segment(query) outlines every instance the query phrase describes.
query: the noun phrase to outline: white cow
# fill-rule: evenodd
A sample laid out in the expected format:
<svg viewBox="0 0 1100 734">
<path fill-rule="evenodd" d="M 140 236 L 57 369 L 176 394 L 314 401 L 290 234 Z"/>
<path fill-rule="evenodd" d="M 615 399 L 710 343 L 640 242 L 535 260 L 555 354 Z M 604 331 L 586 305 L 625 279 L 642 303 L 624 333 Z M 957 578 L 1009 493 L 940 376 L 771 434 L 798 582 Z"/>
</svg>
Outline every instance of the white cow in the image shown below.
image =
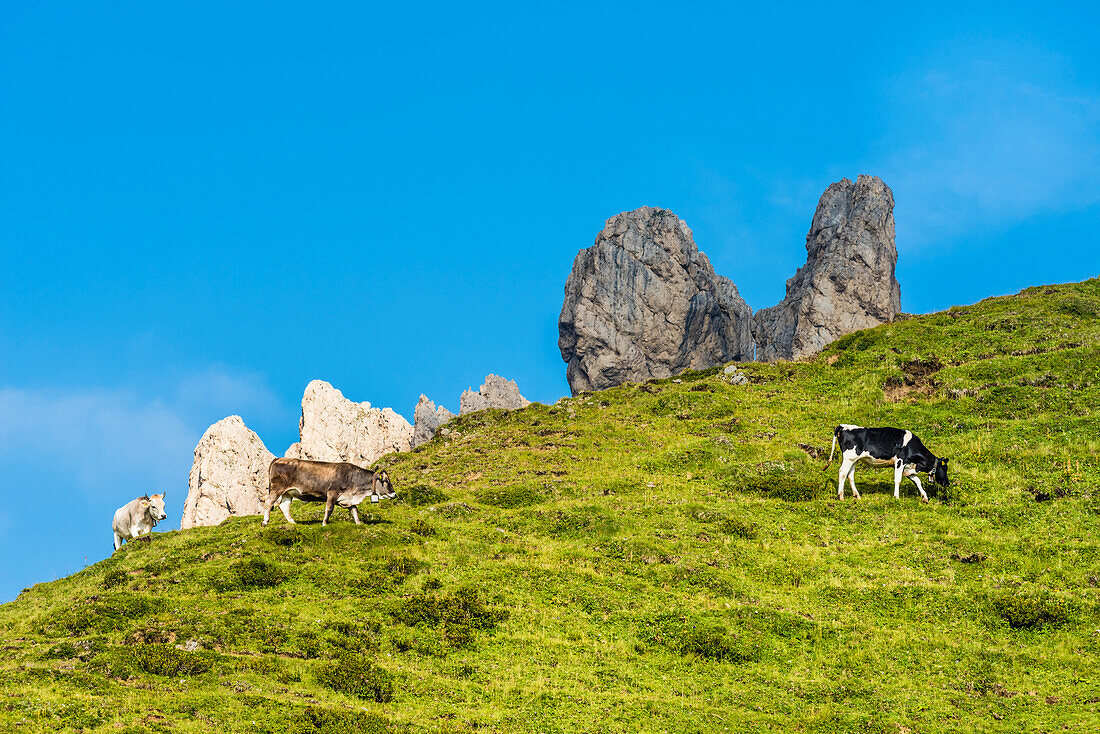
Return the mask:
<svg viewBox="0 0 1100 734">
<path fill-rule="evenodd" d="M 113 521 L 114 539 L 114 547 L 117 551 L 124 542 L 135 538 L 140 535 L 150 533 L 157 523 L 166 518 L 164 502 L 165 492 L 158 495 L 147 495 L 133 500 L 117 510 L 114 515 Z"/>
</svg>

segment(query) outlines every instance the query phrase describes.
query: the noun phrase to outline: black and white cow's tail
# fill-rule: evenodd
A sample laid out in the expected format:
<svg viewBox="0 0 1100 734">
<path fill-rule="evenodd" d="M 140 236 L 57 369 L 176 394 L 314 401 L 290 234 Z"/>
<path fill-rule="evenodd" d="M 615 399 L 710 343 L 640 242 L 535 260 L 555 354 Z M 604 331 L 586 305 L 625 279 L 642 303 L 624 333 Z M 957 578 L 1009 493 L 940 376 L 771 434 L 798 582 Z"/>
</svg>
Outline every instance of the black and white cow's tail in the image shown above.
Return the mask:
<svg viewBox="0 0 1100 734">
<path fill-rule="evenodd" d="M 839 434 L 843 427 L 838 425 L 834 429 L 832 446 L 828 460 L 826 466 L 827 468 L 832 462 Z"/>
</svg>

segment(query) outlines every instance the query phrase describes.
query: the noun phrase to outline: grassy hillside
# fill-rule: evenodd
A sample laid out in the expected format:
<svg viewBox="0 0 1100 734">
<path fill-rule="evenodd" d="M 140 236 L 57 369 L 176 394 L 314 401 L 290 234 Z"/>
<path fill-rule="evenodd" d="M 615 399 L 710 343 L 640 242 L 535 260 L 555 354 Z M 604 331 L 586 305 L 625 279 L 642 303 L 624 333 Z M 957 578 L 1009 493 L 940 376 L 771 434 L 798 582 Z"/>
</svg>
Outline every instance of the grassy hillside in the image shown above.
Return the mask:
<svg viewBox="0 0 1100 734">
<path fill-rule="evenodd" d="M 298 527 L 240 517 L 215 528 L 156 534 L 69 578 L 33 587 L 0 609 L 0 731 L 445 732 L 755 732 L 1100 731 L 1100 280 L 1083 283 L 1039 288 L 861 332 L 841 339 L 811 362 L 741 365 L 751 383 L 731 386 L 719 369 L 584 395 L 511 413 L 491 411 L 460 418 L 418 451 L 385 458 L 401 497 L 356 528 L 342 510 L 327 528 L 319 527 L 319 507 L 294 503 Z M 953 486 L 922 505 L 911 483 L 893 500 L 891 471 L 857 471 L 863 500 L 836 500 L 836 464 L 823 468 L 834 424 L 909 426 L 933 452 L 950 457 Z"/>
</svg>

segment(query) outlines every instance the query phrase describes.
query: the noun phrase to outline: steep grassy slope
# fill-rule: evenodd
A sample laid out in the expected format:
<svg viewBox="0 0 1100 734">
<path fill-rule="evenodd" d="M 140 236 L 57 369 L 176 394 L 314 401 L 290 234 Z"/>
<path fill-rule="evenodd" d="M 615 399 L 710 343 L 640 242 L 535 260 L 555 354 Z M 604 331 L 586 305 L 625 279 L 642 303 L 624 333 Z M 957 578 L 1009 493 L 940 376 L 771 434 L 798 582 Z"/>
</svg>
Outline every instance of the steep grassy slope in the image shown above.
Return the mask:
<svg viewBox="0 0 1100 734">
<path fill-rule="evenodd" d="M 371 524 L 356 528 L 345 515 L 321 529 L 318 507 L 296 504 L 297 528 L 240 517 L 215 528 L 156 534 L 67 579 L 36 586 L 0 609 L 0 731 L 237 732 L 466 731 L 578 732 L 845 731 L 1100 731 L 1100 460 L 1100 280 L 1085 283 L 1039 288 L 850 335 L 809 363 L 741 365 L 751 383 L 731 386 L 718 369 L 644 385 L 629 385 L 510 413 L 491 411 L 460 418 L 418 452 L 385 457 L 402 499 L 376 509 Z M 859 471 L 862 501 L 836 500 L 836 464 L 823 468 L 833 426 L 840 422 L 911 427 L 935 453 L 951 457 L 953 486 L 923 506 L 910 483 L 895 502 L 890 471 Z"/>
</svg>

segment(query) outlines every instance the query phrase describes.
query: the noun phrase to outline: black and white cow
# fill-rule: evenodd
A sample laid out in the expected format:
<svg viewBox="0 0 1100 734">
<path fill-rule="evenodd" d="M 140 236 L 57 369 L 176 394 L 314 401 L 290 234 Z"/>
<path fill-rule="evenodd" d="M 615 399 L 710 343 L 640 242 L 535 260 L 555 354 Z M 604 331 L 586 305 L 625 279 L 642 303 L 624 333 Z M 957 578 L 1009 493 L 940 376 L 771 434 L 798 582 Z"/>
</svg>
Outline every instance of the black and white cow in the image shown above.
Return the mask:
<svg viewBox="0 0 1100 734">
<path fill-rule="evenodd" d="M 950 485 L 947 473 L 948 459 L 934 456 L 911 431 L 892 427 L 866 428 L 854 425 L 844 424 L 834 428 L 834 437 L 829 459 L 830 464 L 839 442 L 842 454 L 842 463 L 839 470 L 838 495 L 843 500 L 845 479 L 850 482 L 853 495 L 856 499 L 860 498 L 854 479 L 855 464 L 862 462 L 872 467 L 894 467 L 894 499 L 900 498 L 900 487 L 903 477 L 910 477 L 916 485 L 923 501 L 928 502 L 928 497 L 918 476 L 918 472 L 927 472 L 930 482 L 946 487 Z"/>
</svg>

